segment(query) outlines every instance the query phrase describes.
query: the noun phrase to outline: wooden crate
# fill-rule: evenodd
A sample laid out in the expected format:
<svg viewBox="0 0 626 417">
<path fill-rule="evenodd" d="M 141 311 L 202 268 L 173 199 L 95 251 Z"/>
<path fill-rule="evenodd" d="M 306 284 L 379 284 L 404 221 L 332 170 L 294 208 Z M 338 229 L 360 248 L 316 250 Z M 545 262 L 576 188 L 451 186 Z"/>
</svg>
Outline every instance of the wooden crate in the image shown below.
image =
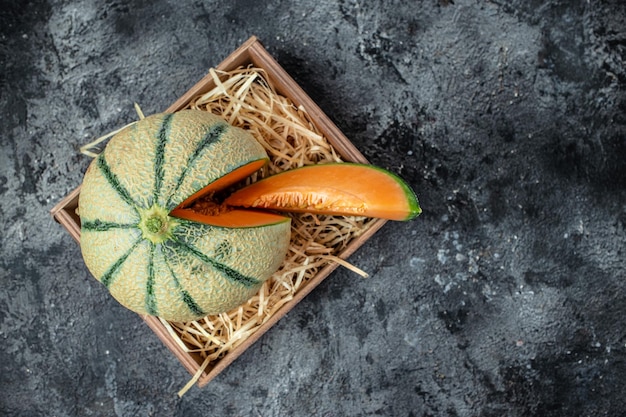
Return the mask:
<svg viewBox="0 0 626 417">
<path fill-rule="evenodd" d="M 269 54 L 256 37 L 251 37 L 220 64 L 215 69 L 227 71 L 251 64 L 266 71 L 268 77 L 278 93 L 292 100 L 295 105 L 304 107 L 312 121 L 345 161 L 367 163 L 366 159 L 302 89 Z M 318 272 L 316 276 L 301 287 L 292 299 L 280 308 L 277 312 L 243 343 L 206 368 L 198 380 L 198 386 L 204 386 L 229 365 L 307 295 L 339 265 L 335 263 L 330 263 Z M 150 316 L 140 316 L 160 339 L 174 354 L 191 374 L 195 376 L 204 361 L 200 354 L 187 352 L 176 342 L 163 324 L 158 318 Z M 80 242 L 80 220 L 75 211 L 78 205 L 80 186 L 70 193 L 51 210 L 51 214 L 70 234 L 76 241 Z M 165 111 L 175 112 L 186 107 L 193 98 L 212 89 L 216 85 L 208 73 Z M 365 233 L 352 240 L 338 256 L 343 259 L 347 258 L 370 238 L 387 221 L 379 219 L 372 223 Z"/>
</svg>

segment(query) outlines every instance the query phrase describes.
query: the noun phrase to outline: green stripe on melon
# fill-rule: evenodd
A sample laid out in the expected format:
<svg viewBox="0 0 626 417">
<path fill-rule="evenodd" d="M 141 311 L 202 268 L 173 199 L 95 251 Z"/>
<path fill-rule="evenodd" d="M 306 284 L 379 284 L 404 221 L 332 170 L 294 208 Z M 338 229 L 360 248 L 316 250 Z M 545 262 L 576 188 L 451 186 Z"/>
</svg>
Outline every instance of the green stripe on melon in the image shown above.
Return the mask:
<svg viewBox="0 0 626 417">
<path fill-rule="evenodd" d="M 249 164 L 268 159 L 265 151 L 249 133 L 231 126 L 218 117 L 202 111 L 185 110 L 174 114 L 161 114 L 148 117 L 115 135 L 100 156 L 93 161 L 84 177 L 79 202 L 81 222 L 81 250 L 87 267 L 121 304 L 138 313 L 156 315 L 172 321 L 185 321 L 230 310 L 248 300 L 282 263 L 289 244 L 290 224 L 288 219 L 263 226 L 230 228 L 213 226 L 170 216 L 170 212 L 190 197 L 199 193 L 208 185 Z"/>
</svg>

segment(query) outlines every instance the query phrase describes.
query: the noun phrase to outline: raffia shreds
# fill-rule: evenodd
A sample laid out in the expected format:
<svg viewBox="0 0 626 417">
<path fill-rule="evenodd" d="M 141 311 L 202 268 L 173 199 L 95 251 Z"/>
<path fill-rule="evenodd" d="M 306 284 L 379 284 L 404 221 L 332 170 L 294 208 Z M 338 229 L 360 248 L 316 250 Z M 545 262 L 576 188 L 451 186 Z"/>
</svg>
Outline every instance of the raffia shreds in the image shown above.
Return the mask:
<svg viewBox="0 0 626 417">
<path fill-rule="evenodd" d="M 87 144 L 82 146 L 80 149 L 81 153 L 90 157 L 95 158 L 97 157 L 101 150 L 97 148 L 99 144 L 104 142 L 126 128 L 131 126 L 137 122 L 137 120 L 126 125 L 121 128 L 102 136 Z M 138 103 L 134 103 L 134 108 L 136 112 L 140 121 L 145 118 L 144 114 L 140 107 Z"/>
<path fill-rule="evenodd" d="M 101 150 L 97 148 L 97 146 L 112 137 L 116 134 L 125 129 L 131 126 L 137 122 L 137 120 L 126 125 L 121 128 L 104 135 L 85 145 L 80 148 L 81 153 L 88 156 L 92 158 L 96 158 Z"/>
<path fill-rule="evenodd" d="M 241 344 L 295 296 L 299 290 L 329 263 L 335 262 L 366 278 L 368 274 L 337 256 L 350 241 L 366 231 L 371 222 L 370 218 L 300 214 L 289 214 L 292 219 L 292 235 L 290 247 L 285 260 L 277 272 L 263 284 L 259 292 L 243 305 L 228 312 L 185 323 L 167 322 L 169 333 L 177 336 L 177 342 L 188 352 L 199 352 L 204 362 L 189 383 L 179 393 L 180 397 L 196 382 L 207 367 Z M 247 129 L 265 149 L 270 159 L 269 164 L 258 173 L 250 177 L 249 182 L 283 171 L 307 165 L 343 161 L 328 141 L 315 127 L 304 108 L 295 106 L 289 99 L 277 93 L 268 80 L 263 69 L 248 67 L 226 72 L 209 70 L 216 85 L 212 90 L 195 98 L 188 107 L 218 114 L 233 125 Z"/>
</svg>

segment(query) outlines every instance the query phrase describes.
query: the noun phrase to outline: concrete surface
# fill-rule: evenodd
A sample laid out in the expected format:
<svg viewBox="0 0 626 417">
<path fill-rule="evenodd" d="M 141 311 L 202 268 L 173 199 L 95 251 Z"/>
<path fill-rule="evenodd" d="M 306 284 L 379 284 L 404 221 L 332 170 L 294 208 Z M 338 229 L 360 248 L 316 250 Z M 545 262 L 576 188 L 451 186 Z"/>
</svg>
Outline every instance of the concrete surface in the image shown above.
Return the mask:
<svg viewBox="0 0 626 417">
<path fill-rule="evenodd" d="M 552 0 L 294 1 L 187 1 L 2 0 L 0 10 L 0 129 L 0 214 L 4 228 L 0 236 L 0 416 L 546 416 L 619 416 L 626 410 L 626 230 L 626 6 L 623 1 Z M 371 161 L 403 175 L 417 191 L 426 212 L 414 222 L 389 224 L 350 260 L 373 276 L 366 280 L 339 269 L 243 356 L 204 389 L 194 388 L 181 399 L 175 395 L 190 377 L 137 316 L 121 308 L 85 270 L 76 243 L 48 214 L 49 209 L 80 182 L 89 159 L 79 154 L 78 146 L 135 118 L 132 103 L 139 102 L 146 114 L 161 111 L 253 33 Z"/>
</svg>

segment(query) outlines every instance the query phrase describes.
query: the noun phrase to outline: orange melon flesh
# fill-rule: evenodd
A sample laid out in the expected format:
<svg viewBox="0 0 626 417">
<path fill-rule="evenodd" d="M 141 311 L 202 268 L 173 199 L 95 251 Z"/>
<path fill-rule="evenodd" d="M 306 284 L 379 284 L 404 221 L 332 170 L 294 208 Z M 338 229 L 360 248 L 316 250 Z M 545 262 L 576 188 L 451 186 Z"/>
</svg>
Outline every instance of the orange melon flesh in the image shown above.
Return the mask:
<svg viewBox="0 0 626 417">
<path fill-rule="evenodd" d="M 284 216 L 264 211 L 245 209 L 247 210 L 229 208 L 215 204 L 215 213 L 203 213 L 187 207 L 203 197 L 222 190 L 244 179 L 257 171 L 267 163 L 267 159 L 261 159 L 244 165 L 219 178 L 194 194 L 185 200 L 177 207 L 169 213 L 172 217 L 184 219 L 208 225 L 222 227 L 233 228 L 266 226 L 283 222 L 289 219 Z"/>
<path fill-rule="evenodd" d="M 267 163 L 268 159 L 258 159 L 260 160 L 253 161 L 235 169 L 229 173 L 219 178 L 187 198 L 181 203 L 179 205 L 176 209 L 185 208 L 195 201 L 206 195 L 222 190 L 244 179 L 260 169 Z"/>
<path fill-rule="evenodd" d="M 169 214 L 173 217 L 180 218 L 208 225 L 230 228 L 249 227 L 254 227 L 265 226 L 284 222 L 289 220 L 287 217 L 269 212 L 250 209 L 233 209 L 222 212 L 216 215 L 207 215 L 188 209 L 181 209 L 177 208 Z"/>
<path fill-rule="evenodd" d="M 225 201 L 226 205 L 237 207 L 249 207 L 294 212 L 305 212 L 319 214 L 364 216 L 395 220 L 409 220 L 420 214 L 421 210 L 416 196 L 409 186 L 398 176 L 388 171 L 371 165 L 350 163 L 337 163 L 334 164 L 313 165 L 282 172 L 254 183 L 231 194 Z"/>
</svg>

